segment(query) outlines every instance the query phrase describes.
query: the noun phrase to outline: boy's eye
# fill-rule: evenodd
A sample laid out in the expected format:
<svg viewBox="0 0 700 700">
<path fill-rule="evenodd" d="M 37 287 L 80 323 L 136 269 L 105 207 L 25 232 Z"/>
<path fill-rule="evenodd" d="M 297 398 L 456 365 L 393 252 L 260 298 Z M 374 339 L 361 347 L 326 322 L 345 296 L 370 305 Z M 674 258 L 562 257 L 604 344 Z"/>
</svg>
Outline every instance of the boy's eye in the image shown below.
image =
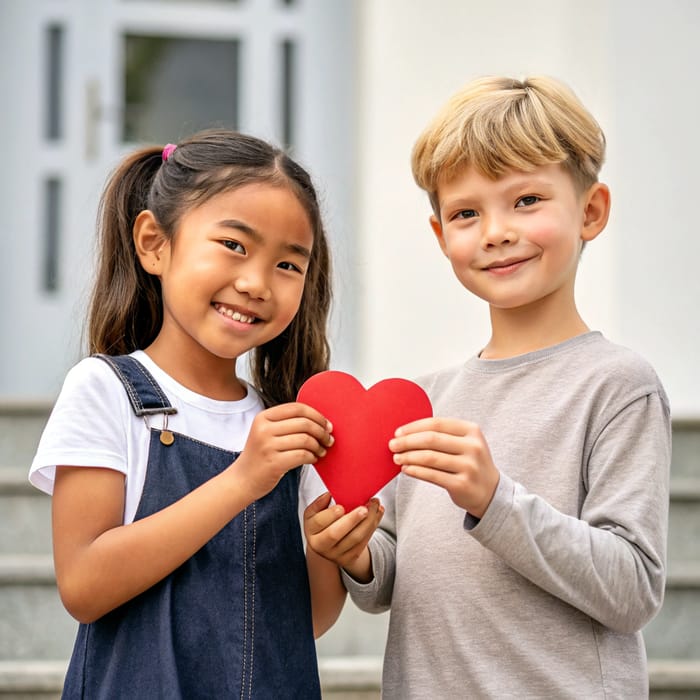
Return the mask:
<svg viewBox="0 0 700 700">
<path fill-rule="evenodd" d="M 476 217 L 478 215 L 476 211 L 472 209 L 468 209 L 466 210 L 462 210 L 456 213 L 454 217 L 456 219 L 468 219 Z"/>
<path fill-rule="evenodd" d="M 516 203 L 516 207 L 525 207 L 530 206 L 540 201 L 540 197 L 533 195 L 529 195 L 520 198 Z"/>
<path fill-rule="evenodd" d="M 245 254 L 246 251 L 242 244 L 234 240 L 229 239 L 225 239 L 221 242 L 224 246 L 233 251 L 238 253 Z"/>
</svg>

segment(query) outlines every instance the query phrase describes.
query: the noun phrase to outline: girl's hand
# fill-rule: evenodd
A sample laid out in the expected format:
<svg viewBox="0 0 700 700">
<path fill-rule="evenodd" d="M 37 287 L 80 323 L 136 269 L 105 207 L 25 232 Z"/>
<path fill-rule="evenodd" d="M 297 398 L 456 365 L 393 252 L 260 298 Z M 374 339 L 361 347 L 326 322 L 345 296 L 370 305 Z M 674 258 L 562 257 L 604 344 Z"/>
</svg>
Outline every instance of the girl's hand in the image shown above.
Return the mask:
<svg viewBox="0 0 700 700">
<path fill-rule="evenodd" d="M 244 449 L 229 469 L 242 481 L 243 488 L 251 502 L 267 494 L 272 490 L 287 471 L 303 464 L 313 464 L 326 453 L 326 449 L 333 444 L 332 425 L 316 410 L 302 403 L 286 403 L 264 410 L 255 417 Z"/>
<path fill-rule="evenodd" d="M 358 581 L 366 582 L 372 579 L 371 558 L 367 544 L 378 526 L 384 513 L 384 508 L 377 498 L 373 498 L 364 506 L 360 506 L 346 514 L 343 507 L 339 505 L 329 506 L 331 498 L 330 493 L 325 493 L 310 504 L 304 512 L 304 532 L 308 546 L 321 556 L 343 568 Z"/>
<path fill-rule="evenodd" d="M 488 445 L 478 425 L 462 420 L 442 418 L 427 418 L 404 425 L 396 431 L 396 437 L 389 442 L 389 448 L 394 454 L 394 460 L 407 475 L 442 487 L 447 491 L 454 503 L 478 518 L 482 517 L 491 501 L 501 476 L 492 459 Z"/>
</svg>

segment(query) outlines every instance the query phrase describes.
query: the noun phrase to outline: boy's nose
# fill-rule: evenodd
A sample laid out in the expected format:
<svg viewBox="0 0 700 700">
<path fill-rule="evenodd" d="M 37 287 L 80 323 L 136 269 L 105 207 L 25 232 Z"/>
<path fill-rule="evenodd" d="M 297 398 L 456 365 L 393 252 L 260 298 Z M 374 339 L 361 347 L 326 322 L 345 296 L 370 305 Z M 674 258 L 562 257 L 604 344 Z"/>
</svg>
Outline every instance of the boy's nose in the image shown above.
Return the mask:
<svg viewBox="0 0 700 700">
<path fill-rule="evenodd" d="M 517 240 L 517 235 L 509 225 L 507 219 L 499 217 L 483 217 L 482 222 L 482 243 L 484 247 L 507 245 L 511 244 Z"/>
</svg>

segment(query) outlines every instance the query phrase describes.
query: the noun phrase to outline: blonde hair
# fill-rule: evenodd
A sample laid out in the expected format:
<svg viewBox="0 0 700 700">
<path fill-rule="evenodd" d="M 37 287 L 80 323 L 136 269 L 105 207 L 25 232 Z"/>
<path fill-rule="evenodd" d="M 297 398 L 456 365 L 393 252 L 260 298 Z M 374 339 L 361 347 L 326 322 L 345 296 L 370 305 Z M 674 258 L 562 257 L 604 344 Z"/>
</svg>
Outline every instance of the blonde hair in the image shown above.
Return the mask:
<svg viewBox="0 0 700 700">
<path fill-rule="evenodd" d="M 583 190 L 596 182 L 605 157 L 605 137 L 598 123 L 569 88 L 552 77 L 536 76 L 521 81 L 505 77 L 484 77 L 471 82 L 448 101 L 418 138 L 412 151 L 412 169 L 414 178 L 419 187 L 426 191 L 436 212 L 438 208 L 436 193 L 440 182 L 450 179 L 458 170 L 471 166 L 485 176 L 496 179 L 508 170 L 529 171 L 538 166 L 559 163 L 568 170 L 577 186 Z"/>
</svg>

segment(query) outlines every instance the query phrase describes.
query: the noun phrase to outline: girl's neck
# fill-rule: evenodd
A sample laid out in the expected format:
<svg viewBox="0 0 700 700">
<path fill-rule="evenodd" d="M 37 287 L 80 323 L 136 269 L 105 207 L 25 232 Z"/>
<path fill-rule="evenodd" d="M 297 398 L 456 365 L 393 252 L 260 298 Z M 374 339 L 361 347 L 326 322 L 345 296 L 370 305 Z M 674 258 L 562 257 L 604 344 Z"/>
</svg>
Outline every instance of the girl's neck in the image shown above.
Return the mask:
<svg viewBox="0 0 700 700">
<path fill-rule="evenodd" d="M 210 355 L 205 358 L 199 355 L 191 356 L 185 353 L 180 356 L 176 356 L 157 339 L 145 350 L 146 354 L 165 372 L 177 382 L 191 391 L 215 400 L 226 401 L 235 401 L 243 399 L 247 394 L 247 389 L 245 385 L 236 375 L 236 359 L 217 358 Z"/>
<path fill-rule="evenodd" d="M 525 307 L 517 309 L 490 309 L 492 332 L 490 340 L 480 354 L 481 359 L 504 359 L 547 348 L 589 331 L 588 327 L 580 316 L 573 302 L 570 308 L 551 310 L 548 314 L 546 309 Z"/>
</svg>

